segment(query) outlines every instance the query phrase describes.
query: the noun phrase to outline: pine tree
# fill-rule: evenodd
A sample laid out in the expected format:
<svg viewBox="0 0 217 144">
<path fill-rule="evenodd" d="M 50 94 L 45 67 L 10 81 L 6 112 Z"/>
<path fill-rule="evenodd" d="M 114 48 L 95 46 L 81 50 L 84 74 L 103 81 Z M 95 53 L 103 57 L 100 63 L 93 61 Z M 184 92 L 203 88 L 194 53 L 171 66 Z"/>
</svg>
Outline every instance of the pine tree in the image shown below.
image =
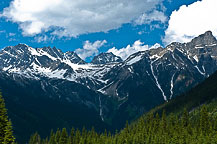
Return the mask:
<svg viewBox="0 0 217 144">
<path fill-rule="evenodd" d="M 37 132 L 31 136 L 29 142 L 29 144 L 41 144 L 41 137 L 40 136 Z"/>
<path fill-rule="evenodd" d="M 75 130 L 76 129 L 72 128 L 70 134 L 69 141 L 67 141 L 71 144 L 73 143 L 73 141 Z"/>
<path fill-rule="evenodd" d="M 79 144 L 81 136 L 81 134 L 79 130 L 77 129 L 75 133 L 74 144 Z"/>
<path fill-rule="evenodd" d="M 12 144 L 15 140 L 14 135 L 13 137 L 13 133 L 11 121 L 8 121 L 7 124 L 5 131 L 4 143 L 7 144 Z"/>
<path fill-rule="evenodd" d="M 0 93 L 0 143 L 9 143 L 9 144 L 14 142 L 15 140 L 15 139 L 13 135 L 13 133 L 11 121 L 8 120 L 7 111 L 7 109 L 5 107 L 5 103 L 3 98 L 1 94 L 1 91 Z"/>
<path fill-rule="evenodd" d="M 189 114 L 186 108 L 184 108 L 184 111 L 182 117 L 182 125 L 183 127 L 187 127 L 189 124 Z"/>
<path fill-rule="evenodd" d="M 200 129 L 205 135 L 208 131 L 209 133 L 210 125 L 208 112 L 206 106 L 204 106 L 201 108 L 200 115 Z"/>
<path fill-rule="evenodd" d="M 2 96 L 0 91 L 0 143 L 3 143 L 4 142 L 5 132 L 7 124 L 8 119 L 7 115 L 7 111 L 5 107 L 4 98 L 3 100 Z"/>
<path fill-rule="evenodd" d="M 47 143 L 52 144 L 56 144 L 55 138 L 55 134 L 54 134 L 53 130 L 51 130 L 49 142 Z"/>
<path fill-rule="evenodd" d="M 167 111 L 163 110 L 161 121 L 161 131 L 164 132 L 167 130 L 167 125 L 166 112 Z"/>
<path fill-rule="evenodd" d="M 68 134 L 65 127 L 64 129 L 63 127 L 62 131 L 59 142 L 59 144 L 67 144 L 68 140 Z"/>
<path fill-rule="evenodd" d="M 60 138 L 61 134 L 60 130 L 58 128 L 55 136 L 55 139 L 56 143 L 59 143 Z"/>
</svg>

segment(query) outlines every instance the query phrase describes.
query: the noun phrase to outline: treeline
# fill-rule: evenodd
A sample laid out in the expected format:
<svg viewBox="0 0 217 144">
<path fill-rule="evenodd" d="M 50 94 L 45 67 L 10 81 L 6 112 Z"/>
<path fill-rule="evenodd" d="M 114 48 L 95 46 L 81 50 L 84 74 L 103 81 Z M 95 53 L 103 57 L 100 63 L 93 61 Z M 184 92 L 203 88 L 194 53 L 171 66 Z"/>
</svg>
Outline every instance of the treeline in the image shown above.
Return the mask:
<svg viewBox="0 0 217 144">
<path fill-rule="evenodd" d="M 126 124 L 125 128 L 121 131 L 113 135 L 110 133 L 105 131 L 104 133 L 100 134 L 96 133 L 94 128 L 88 132 L 85 128 L 81 131 L 72 128 L 69 134 L 66 129 L 58 130 L 55 132 L 51 131 L 50 136 L 45 139 L 41 139 L 38 133 L 33 134 L 29 140 L 29 144 L 213 144 L 217 143 L 217 116 L 210 115 L 208 111 L 206 105 L 199 109 L 199 116 L 191 117 L 186 109 L 184 110 L 182 115 L 178 117 L 173 114 L 166 116 L 165 110 L 161 115 L 150 113 L 145 116 L 141 117 L 138 121 L 130 125 Z"/>
<path fill-rule="evenodd" d="M 7 111 L 7 109 L 5 107 L 5 103 L 3 97 L 2 99 L 1 91 L 0 93 L 0 144 L 11 144 L 15 143 L 15 139 L 13 135 L 12 125 L 10 120 L 8 120 Z"/>
</svg>

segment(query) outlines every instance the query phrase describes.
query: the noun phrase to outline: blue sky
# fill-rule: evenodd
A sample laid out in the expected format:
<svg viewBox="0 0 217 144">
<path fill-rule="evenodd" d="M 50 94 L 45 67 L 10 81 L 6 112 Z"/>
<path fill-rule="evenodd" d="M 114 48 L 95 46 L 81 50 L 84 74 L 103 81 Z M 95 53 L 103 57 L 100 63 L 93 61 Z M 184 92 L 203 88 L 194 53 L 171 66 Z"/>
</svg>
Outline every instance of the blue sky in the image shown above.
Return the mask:
<svg viewBox="0 0 217 144">
<path fill-rule="evenodd" d="M 206 3 L 212 3 L 211 0 L 204 0 L 200 1 L 192 0 L 153 0 L 151 3 L 150 0 L 137 0 L 133 1 L 123 0 L 104 0 L 91 2 L 87 0 L 81 0 L 78 2 L 73 2 L 69 0 L 56 0 L 1 0 L 0 5 L 0 49 L 10 45 L 15 45 L 19 43 L 25 43 L 32 47 L 54 46 L 64 51 L 75 51 L 84 59 L 90 61 L 94 55 L 96 55 L 101 52 L 106 52 L 112 48 L 114 53 L 120 56 L 123 56 L 123 52 L 128 45 L 128 52 L 124 52 L 126 56 L 142 48 L 146 49 L 157 43 L 164 46 L 172 41 L 177 41 L 184 42 L 197 35 L 196 29 L 190 33 L 191 29 L 184 33 L 185 26 L 181 29 L 179 34 L 174 34 L 175 30 L 179 31 L 178 27 L 185 24 L 175 23 L 179 17 L 183 19 L 179 21 L 191 21 L 191 17 L 185 16 L 186 12 L 192 13 L 192 17 L 195 17 L 193 12 L 198 10 L 193 7 L 199 7 L 198 11 L 200 11 L 207 8 Z M 205 23 L 204 30 L 216 30 L 215 26 L 210 25 Z M 139 47 L 133 50 L 131 52 L 132 47 Z M 195 21 L 192 20 L 192 26 Z M 120 53 L 119 49 L 123 49 Z M 197 32 L 203 32 L 202 30 Z"/>
</svg>

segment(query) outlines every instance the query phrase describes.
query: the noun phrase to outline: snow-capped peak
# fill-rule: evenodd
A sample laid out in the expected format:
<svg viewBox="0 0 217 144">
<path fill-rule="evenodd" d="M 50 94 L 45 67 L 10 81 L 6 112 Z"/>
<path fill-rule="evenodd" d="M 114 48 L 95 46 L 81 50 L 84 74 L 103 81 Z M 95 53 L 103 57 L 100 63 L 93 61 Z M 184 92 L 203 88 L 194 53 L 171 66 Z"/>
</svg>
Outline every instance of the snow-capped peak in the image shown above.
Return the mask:
<svg viewBox="0 0 217 144">
<path fill-rule="evenodd" d="M 122 62 L 122 61 L 121 57 L 115 55 L 111 52 L 106 52 L 108 53 L 102 53 L 97 56 L 94 57 L 91 63 L 94 64 L 106 64 L 111 63 Z"/>
</svg>

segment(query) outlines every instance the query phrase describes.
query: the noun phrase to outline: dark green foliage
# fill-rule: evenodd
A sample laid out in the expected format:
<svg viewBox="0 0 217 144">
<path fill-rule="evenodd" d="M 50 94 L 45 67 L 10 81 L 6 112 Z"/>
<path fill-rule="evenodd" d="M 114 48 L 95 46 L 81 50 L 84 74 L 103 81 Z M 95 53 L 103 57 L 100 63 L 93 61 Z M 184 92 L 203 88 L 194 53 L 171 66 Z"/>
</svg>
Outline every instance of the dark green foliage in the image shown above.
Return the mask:
<svg viewBox="0 0 217 144">
<path fill-rule="evenodd" d="M 9 144 L 14 143 L 15 139 L 13 135 L 13 133 L 11 121 L 8 120 L 7 112 L 7 108 L 6 110 L 4 100 L 2 97 L 1 92 L 0 93 L 0 144 Z"/>
<path fill-rule="evenodd" d="M 61 135 L 58 129 L 55 135 L 58 136 L 60 135 L 59 144 L 157 144 L 161 143 L 170 144 L 180 144 L 184 143 L 191 144 L 200 144 L 217 143 L 216 116 L 214 117 L 208 113 L 206 105 L 200 109 L 196 110 L 200 116 L 198 117 L 194 114 L 189 112 L 185 109 L 182 114 L 179 118 L 173 114 L 167 115 L 164 110 L 160 118 L 158 114 L 150 113 L 144 116 L 139 119 L 134 123 L 130 125 L 126 122 L 125 128 L 120 132 L 113 135 L 106 131 L 101 134 L 97 134 L 94 130 L 88 131 L 84 128 L 81 133 L 79 130 L 74 131 L 74 129 L 71 130 L 71 134 L 69 136 L 65 128 L 62 130 Z M 43 144 L 48 144 L 47 139 L 43 140 Z M 52 144 L 57 144 L 58 138 L 54 143 Z M 52 139 L 52 134 L 49 141 Z M 197 118 L 193 118 L 196 116 Z"/>
<path fill-rule="evenodd" d="M 1 95 L 1 92 L 0 94 L 0 142 L 1 144 L 4 140 L 5 135 L 5 131 L 7 124 L 7 110 L 6 110 L 4 101 Z"/>
<path fill-rule="evenodd" d="M 41 140 L 40 136 L 37 132 L 31 136 L 29 142 L 29 144 L 41 144 Z"/>
<path fill-rule="evenodd" d="M 60 130 L 58 129 L 55 135 L 55 139 L 56 143 L 59 143 L 60 138 L 61 134 Z"/>
<path fill-rule="evenodd" d="M 201 109 L 200 116 L 200 129 L 202 133 L 203 131 L 203 134 L 208 134 L 208 133 L 210 130 L 210 122 L 209 118 L 210 120 L 207 109 L 204 105 Z"/>
<path fill-rule="evenodd" d="M 13 135 L 13 133 L 12 124 L 10 120 L 9 122 L 8 120 L 7 125 L 5 129 L 5 133 L 4 142 L 6 144 L 12 143 L 16 140 L 15 139 Z"/>
<path fill-rule="evenodd" d="M 68 134 L 66 130 L 66 128 L 63 128 L 62 132 L 60 137 L 59 144 L 67 144 L 69 137 L 68 139 Z"/>
</svg>

